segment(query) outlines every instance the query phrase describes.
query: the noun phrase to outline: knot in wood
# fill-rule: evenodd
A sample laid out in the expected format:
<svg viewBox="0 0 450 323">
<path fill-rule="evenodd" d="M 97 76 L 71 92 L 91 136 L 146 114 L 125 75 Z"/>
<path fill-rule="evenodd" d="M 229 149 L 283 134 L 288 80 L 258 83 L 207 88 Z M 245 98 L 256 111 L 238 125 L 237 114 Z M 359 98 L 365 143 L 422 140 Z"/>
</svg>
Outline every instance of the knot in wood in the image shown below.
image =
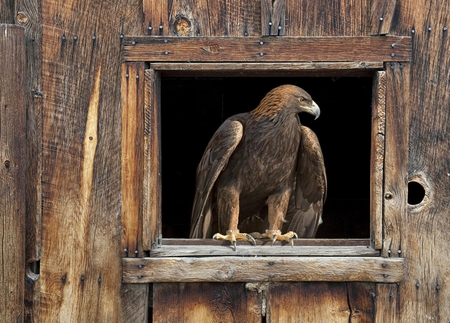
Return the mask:
<svg viewBox="0 0 450 323">
<path fill-rule="evenodd" d="M 190 34 L 191 28 L 191 23 L 188 19 L 184 17 L 178 16 L 175 21 L 174 25 L 176 34 L 179 36 L 187 36 Z"/>
<path fill-rule="evenodd" d="M 236 271 L 231 266 L 225 265 L 220 268 L 220 269 L 216 271 L 215 276 L 218 280 L 225 281 L 232 279 L 236 274 Z"/>
</svg>

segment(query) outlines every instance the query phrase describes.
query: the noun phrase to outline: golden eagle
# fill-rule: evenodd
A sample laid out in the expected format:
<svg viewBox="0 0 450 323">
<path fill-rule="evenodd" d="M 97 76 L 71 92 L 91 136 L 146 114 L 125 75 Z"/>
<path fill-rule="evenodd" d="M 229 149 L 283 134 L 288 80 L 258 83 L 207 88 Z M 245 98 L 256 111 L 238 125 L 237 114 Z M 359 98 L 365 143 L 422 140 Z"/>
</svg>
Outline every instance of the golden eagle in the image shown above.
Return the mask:
<svg viewBox="0 0 450 323">
<path fill-rule="evenodd" d="M 253 111 L 235 115 L 225 120 L 209 141 L 197 169 L 195 194 L 192 212 L 190 238 L 211 238 L 228 240 L 236 247 L 236 239 L 255 241 L 247 232 L 264 232 L 261 236 L 269 239 L 291 241 L 295 237 L 314 237 L 320 223 L 327 190 L 327 182 L 323 156 L 318 139 L 312 130 L 301 124 L 298 114 L 303 111 L 312 114 L 317 119 L 320 114 L 320 109 L 307 92 L 295 85 L 283 85 L 270 90 Z"/>
</svg>

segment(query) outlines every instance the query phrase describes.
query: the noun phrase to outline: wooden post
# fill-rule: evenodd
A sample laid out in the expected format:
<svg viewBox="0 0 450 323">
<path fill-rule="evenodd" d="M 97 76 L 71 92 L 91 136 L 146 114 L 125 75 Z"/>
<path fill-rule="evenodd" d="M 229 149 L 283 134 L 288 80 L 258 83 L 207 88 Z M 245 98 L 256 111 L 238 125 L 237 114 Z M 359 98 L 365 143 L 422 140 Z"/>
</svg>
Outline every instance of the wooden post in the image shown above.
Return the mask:
<svg viewBox="0 0 450 323">
<path fill-rule="evenodd" d="M 0 81 L 0 227 L 0 243 L 2 255 L 0 259 L 1 268 L 0 283 L 0 322 L 23 322 L 25 263 L 25 174 L 26 169 L 25 150 L 26 141 L 25 80 L 25 42 L 24 29 L 18 26 L 2 24 L 0 28 L 0 70 L 2 74 Z"/>
</svg>

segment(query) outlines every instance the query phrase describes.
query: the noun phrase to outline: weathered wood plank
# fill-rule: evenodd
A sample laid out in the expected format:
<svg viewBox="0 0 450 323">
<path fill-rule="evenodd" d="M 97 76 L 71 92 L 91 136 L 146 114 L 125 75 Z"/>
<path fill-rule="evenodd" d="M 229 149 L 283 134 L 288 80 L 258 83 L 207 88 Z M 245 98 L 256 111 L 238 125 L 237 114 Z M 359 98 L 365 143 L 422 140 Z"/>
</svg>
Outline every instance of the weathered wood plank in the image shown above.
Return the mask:
<svg viewBox="0 0 450 323">
<path fill-rule="evenodd" d="M 399 231 L 401 238 L 402 254 L 407 258 L 408 266 L 405 278 L 394 298 L 397 303 L 393 305 L 401 316 L 398 322 L 441 322 L 450 321 L 450 291 L 449 258 L 443 255 L 448 255 L 450 226 L 448 201 L 450 201 L 449 178 L 449 162 L 450 149 L 448 137 L 450 130 L 450 85 L 449 81 L 450 61 L 449 49 L 450 45 L 449 31 L 450 3 L 446 1 L 433 2 L 422 0 L 412 2 L 406 1 L 398 1 L 396 20 L 392 20 L 390 32 L 397 34 L 413 34 L 414 59 L 411 63 L 409 94 L 406 102 L 410 119 L 402 126 L 409 129 L 408 152 L 408 181 L 413 181 L 423 186 L 426 194 L 422 202 L 410 204 Z M 394 73 L 400 73 L 397 68 Z"/>
<path fill-rule="evenodd" d="M 161 128 L 160 118 L 160 78 L 157 71 L 152 70 L 145 70 L 145 94 L 144 117 L 144 179 L 143 210 L 143 244 L 145 250 L 150 250 L 155 246 L 157 240 L 161 234 L 161 224 L 162 220 L 161 207 L 161 135 L 160 126 Z"/>
<path fill-rule="evenodd" d="M 409 95 L 410 67 L 408 64 L 396 63 L 389 63 L 386 72 L 386 120 L 384 182 L 384 238 L 382 255 L 386 257 L 403 257 L 402 250 L 401 232 L 405 224 L 404 220 L 407 214 L 408 170 L 408 162 L 409 116 Z"/>
<path fill-rule="evenodd" d="M 266 319 L 268 323 L 322 322 L 348 323 L 351 312 L 348 301 L 346 283 L 328 283 L 308 282 L 306 283 L 283 283 L 269 284 L 267 292 L 267 312 Z"/>
<path fill-rule="evenodd" d="M 383 70 L 375 74 L 372 97 L 372 129 L 371 152 L 371 169 L 370 173 L 371 179 L 370 207 L 371 211 L 371 236 L 373 240 L 373 245 L 375 249 L 382 249 L 383 217 L 383 204 L 384 166 L 385 142 L 385 121 L 386 115 L 385 111 L 386 105 L 386 74 Z"/>
<path fill-rule="evenodd" d="M 149 0 L 142 1 L 143 5 L 144 21 L 144 27 L 147 31 L 147 35 L 169 35 L 169 25 L 168 21 L 169 17 L 169 0 L 159 0 L 157 1 Z"/>
<path fill-rule="evenodd" d="M 375 293 L 374 294 L 376 312 L 375 321 L 377 323 L 386 323 L 409 322 L 402 320 L 402 316 L 400 310 L 400 300 L 402 297 L 399 292 L 399 288 L 397 284 L 377 284 Z M 414 313 L 410 314 L 404 311 L 404 316 L 417 317 Z M 403 297 L 408 297 L 408 295 L 404 295 Z M 421 317 L 421 313 L 416 313 L 420 315 Z"/>
<path fill-rule="evenodd" d="M 371 256 L 375 257 L 380 255 L 380 251 L 364 246 L 337 246 L 333 247 L 329 246 L 304 246 L 292 247 L 285 245 L 281 247 L 277 246 L 272 247 L 269 241 L 266 246 L 246 246 L 240 245 L 235 252 L 230 246 L 187 246 L 183 245 L 161 246 L 151 250 L 150 257 L 184 257 L 207 256 L 337 256 Z"/>
<path fill-rule="evenodd" d="M 369 247 L 370 245 L 370 239 L 315 239 L 304 238 L 300 239 L 293 239 L 294 246 L 319 246 L 334 247 L 357 246 L 362 247 L 360 246 Z M 192 239 L 170 238 L 165 238 L 160 241 L 162 246 L 180 245 L 189 246 L 228 246 L 227 242 L 215 239 Z M 256 245 L 258 246 L 272 244 L 268 240 L 262 239 L 256 239 Z M 237 246 L 248 246 L 250 243 L 242 241 L 237 241 Z M 286 244 L 285 242 L 275 241 L 273 246 L 280 246 Z"/>
<path fill-rule="evenodd" d="M 26 185 L 27 195 L 26 202 L 27 206 L 26 219 L 26 255 L 27 263 L 38 261 L 41 257 L 42 198 L 41 193 L 42 155 L 42 103 L 43 99 L 42 84 L 42 32 L 40 8 L 41 2 L 37 0 L 21 0 L 16 2 L 17 8 L 16 23 L 25 28 L 26 46 L 26 86 L 28 90 L 26 94 L 27 106 L 27 158 L 28 163 L 26 176 L 27 178 Z"/>
<path fill-rule="evenodd" d="M 169 13 L 170 35 L 181 36 L 210 36 L 211 32 L 210 19 L 216 18 L 214 14 L 204 8 L 208 8 L 208 0 L 175 0 L 177 1 L 172 1 Z"/>
<path fill-rule="evenodd" d="M 126 283 L 175 282 L 254 282 L 277 281 L 355 281 L 378 282 L 393 282 L 402 281 L 404 274 L 404 261 L 400 258 L 394 258 L 390 259 L 373 257 L 240 257 L 214 257 L 192 258 L 175 257 L 165 258 L 123 258 L 123 278 Z"/>
<path fill-rule="evenodd" d="M 25 77 L 26 61 L 24 28 L 18 26 L 0 24 L 0 70 L 2 74 L 0 81 L 0 212 L 0 247 L 1 251 L 0 266 L 2 274 L 0 278 L 0 322 L 23 322 L 24 316 L 25 259 L 25 203 L 26 197 L 25 193 L 26 155 L 26 101 L 25 97 L 26 89 Z"/>
<path fill-rule="evenodd" d="M 144 142 L 143 134 L 144 122 L 144 90 L 145 86 L 144 63 L 129 63 L 122 66 L 122 157 L 122 257 L 134 257 L 143 256 L 142 232 L 143 224 L 143 207 L 142 202 L 143 186 L 144 152 L 143 154 Z"/>
<path fill-rule="evenodd" d="M 149 291 L 149 284 L 122 284 L 121 293 L 122 306 L 123 318 L 121 322 L 126 323 L 148 323 L 148 303 L 149 299 L 148 295 Z"/>
<path fill-rule="evenodd" d="M 25 285 L 24 304 L 24 323 L 40 323 L 40 312 L 39 310 L 40 306 L 40 275 L 35 272 L 38 272 L 35 267 L 33 272 L 30 265 L 26 269 Z"/>
<path fill-rule="evenodd" d="M 260 0 L 236 0 L 232 1 L 228 0 L 208 0 L 208 13 L 211 32 L 210 33 L 211 36 L 226 36 L 230 37 L 255 36 L 259 36 L 261 32 L 261 4 Z"/>
<path fill-rule="evenodd" d="M 124 42 L 124 57 L 125 61 L 179 62 L 304 62 L 319 61 L 323 62 L 394 61 L 409 61 L 411 54 L 411 37 L 385 36 L 383 37 L 245 37 L 241 38 L 227 37 L 216 37 L 212 38 L 202 37 L 125 37 Z M 308 48 L 307 52 L 298 48 Z"/>
<path fill-rule="evenodd" d="M 362 283 L 357 282 L 353 283 L 347 283 L 348 303 L 349 303 L 350 313 L 349 323 L 368 323 L 375 322 L 375 305 L 373 296 L 376 288 L 376 284 L 370 283 Z"/>
<path fill-rule="evenodd" d="M 369 0 L 341 0 L 337 1 L 319 0 L 314 1 L 304 0 L 286 0 L 286 15 L 287 19 L 286 26 L 286 35 L 293 36 L 359 36 L 366 35 L 367 31 Z"/>
<path fill-rule="evenodd" d="M 121 128 L 121 68 L 120 55 L 122 34 L 142 34 L 142 1 L 134 0 L 111 3 L 103 1 L 74 1 L 58 2 L 45 0 L 40 2 L 42 9 L 43 132 L 42 147 L 43 151 L 42 192 L 42 257 L 40 264 L 41 303 L 40 322 L 121 322 L 123 317 L 120 295 L 122 277 L 121 266 Z M 105 17 L 107 23 L 99 23 L 99 17 Z"/>
<path fill-rule="evenodd" d="M 369 24 L 370 31 L 370 35 L 385 35 L 389 33 L 391 24 L 394 17 L 396 6 L 400 4 L 403 1 L 391 0 L 378 0 L 376 1 L 372 1 L 370 9 L 370 26 Z"/>
<path fill-rule="evenodd" d="M 212 322 L 238 322 L 261 323 L 261 294 L 257 292 L 247 289 L 243 283 L 169 283 L 159 284 L 153 284 L 153 323 L 172 322 L 183 322 L 190 323 L 203 322 L 207 323 Z"/>
<path fill-rule="evenodd" d="M 286 15 L 285 17 L 286 7 L 286 0 L 261 0 L 261 28 L 262 26 L 261 34 L 262 36 L 284 35 L 285 33 Z"/>
</svg>

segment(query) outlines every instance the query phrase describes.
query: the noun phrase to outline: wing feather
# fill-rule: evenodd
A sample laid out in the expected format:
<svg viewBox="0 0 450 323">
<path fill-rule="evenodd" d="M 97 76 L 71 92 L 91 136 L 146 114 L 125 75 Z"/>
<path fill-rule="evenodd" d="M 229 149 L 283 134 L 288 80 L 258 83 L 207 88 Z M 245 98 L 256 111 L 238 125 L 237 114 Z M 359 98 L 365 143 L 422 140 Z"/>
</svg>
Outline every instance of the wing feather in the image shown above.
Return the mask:
<svg viewBox="0 0 450 323">
<path fill-rule="evenodd" d="M 296 232 L 301 237 L 314 237 L 318 227 L 322 222 L 322 218 L 323 206 L 326 199 L 327 189 L 327 181 L 324 160 L 321 148 L 317 137 L 313 131 L 305 126 L 301 126 L 301 140 L 298 152 L 297 173 L 295 185 L 295 189 L 291 197 L 286 218 L 288 225 L 288 229 Z"/>
<path fill-rule="evenodd" d="M 197 182 L 191 218 L 191 227 L 190 238 L 205 238 L 211 235 L 212 218 L 212 202 L 211 200 L 212 196 L 211 192 L 216 180 L 221 172 L 225 167 L 230 157 L 242 138 L 244 129 L 243 125 L 239 120 L 227 119 L 217 130 L 210 140 L 207 146 L 197 169 L 196 183 Z"/>
</svg>

